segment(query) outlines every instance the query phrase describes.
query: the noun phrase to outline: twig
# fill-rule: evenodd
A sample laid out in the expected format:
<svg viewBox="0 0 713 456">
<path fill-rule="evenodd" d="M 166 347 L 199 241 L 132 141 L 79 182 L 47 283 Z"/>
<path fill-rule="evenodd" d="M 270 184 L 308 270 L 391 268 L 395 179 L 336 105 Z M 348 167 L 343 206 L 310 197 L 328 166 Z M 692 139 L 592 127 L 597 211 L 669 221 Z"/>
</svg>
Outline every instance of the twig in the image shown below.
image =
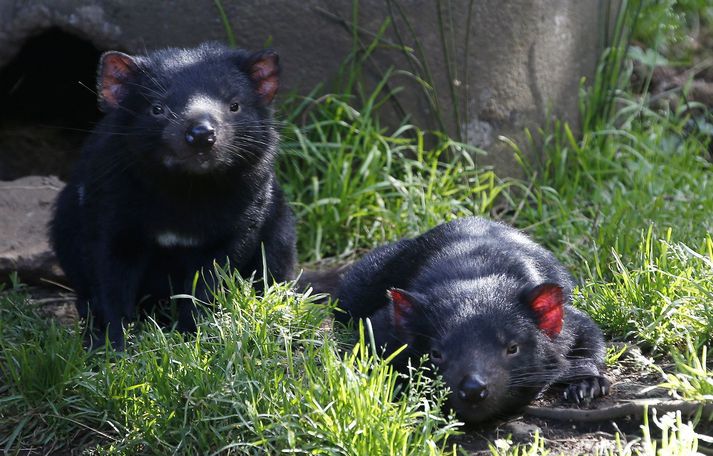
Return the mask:
<svg viewBox="0 0 713 456">
<path fill-rule="evenodd" d="M 48 279 L 44 278 L 40 278 L 40 281 L 43 282 L 53 285 L 73 293 L 75 292 L 75 290 L 67 286 L 55 281 Z"/>
<path fill-rule="evenodd" d="M 597 409 L 555 408 L 535 406 L 527 406 L 524 414 L 540 418 L 552 419 L 560 421 L 572 421 L 588 423 L 612 420 L 629 416 L 636 417 L 642 417 L 648 407 L 649 410 L 655 409 L 662 413 L 678 411 L 685 415 L 695 414 L 701 406 L 705 415 L 713 414 L 713 403 L 708 403 L 662 399 L 642 399 L 617 404 L 609 407 Z"/>
<path fill-rule="evenodd" d="M 49 303 L 65 303 L 74 302 L 75 298 L 67 296 L 65 297 L 56 297 L 36 299 L 31 298 L 30 301 L 31 305 L 34 305 L 39 307 Z"/>
</svg>

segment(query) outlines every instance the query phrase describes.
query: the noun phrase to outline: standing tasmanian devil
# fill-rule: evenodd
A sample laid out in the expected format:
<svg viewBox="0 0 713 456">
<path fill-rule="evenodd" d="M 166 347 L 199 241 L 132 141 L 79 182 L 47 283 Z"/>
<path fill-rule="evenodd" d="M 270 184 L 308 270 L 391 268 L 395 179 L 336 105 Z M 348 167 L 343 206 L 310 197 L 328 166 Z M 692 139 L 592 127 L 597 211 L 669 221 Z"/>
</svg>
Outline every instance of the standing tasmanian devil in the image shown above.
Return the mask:
<svg viewBox="0 0 713 456">
<path fill-rule="evenodd" d="M 59 196 L 51 228 L 51 241 L 65 274 L 78 295 L 77 306 L 81 316 L 92 315 L 94 334 L 102 340 L 106 333 L 114 346 L 122 346 L 122 324 L 136 318 L 138 301 L 164 299 L 175 293 L 190 293 L 195 272 L 227 260 L 245 276 L 263 271 L 263 258 L 271 279 L 280 281 L 291 277 L 295 263 L 294 217 L 275 178 L 274 167 L 278 140 L 270 106 L 278 87 L 278 56 L 272 49 L 251 53 L 208 42 L 194 49 L 167 48 L 142 56 L 131 56 L 118 52 L 108 52 L 102 55 L 98 72 L 99 107 L 106 114 L 88 139 L 71 180 Z M 184 299 L 178 302 L 178 329 L 195 329 L 192 300 Z M 199 279 L 196 297 L 207 298 L 207 286 Z"/>
<path fill-rule="evenodd" d="M 451 390 L 447 404 L 464 420 L 471 423 L 504 416 L 529 403 L 548 386 L 557 384 L 563 387 L 565 397 L 577 402 L 607 393 L 609 383 L 602 375 L 604 344 L 601 332 L 588 316 L 570 306 L 572 281 L 568 273 L 552 254 L 515 229 L 479 218 L 464 218 L 437 227 L 416 238 L 403 240 L 377 248 L 346 271 L 338 289 L 339 308 L 335 318 L 343 323 L 367 317 L 371 319 L 376 344 L 390 354 L 405 344 L 409 346 L 393 360 L 396 370 L 405 371 L 409 361 L 415 363 L 426 354 Z"/>
</svg>

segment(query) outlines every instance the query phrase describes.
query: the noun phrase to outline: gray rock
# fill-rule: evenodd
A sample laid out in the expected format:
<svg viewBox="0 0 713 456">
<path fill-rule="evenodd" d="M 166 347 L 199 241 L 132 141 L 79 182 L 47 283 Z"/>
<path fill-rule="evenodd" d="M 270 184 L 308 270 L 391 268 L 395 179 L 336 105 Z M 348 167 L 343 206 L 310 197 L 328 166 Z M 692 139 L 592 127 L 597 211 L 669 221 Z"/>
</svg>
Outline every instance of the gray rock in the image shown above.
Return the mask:
<svg viewBox="0 0 713 456">
<path fill-rule="evenodd" d="M 497 165 L 502 175 L 516 172 L 512 150 L 497 139 L 501 134 L 520 142 L 524 137 L 523 128 L 542 126 L 550 114 L 566 119 L 576 128 L 578 121 L 578 87 L 581 76 L 592 77 L 598 55 L 604 8 L 608 1 L 536 0 L 479 0 L 474 3 L 470 32 L 466 28 L 470 0 L 455 0 L 447 3 L 451 9 L 443 12 L 446 39 L 454 43 L 449 66 L 443 50 L 436 3 L 431 0 L 360 0 L 358 25 L 366 32 L 361 36 L 368 42 L 389 15 L 388 4 L 401 5 L 417 36 L 412 36 L 398 13 L 396 22 L 406 45 L 412 46 L 419 40 L 432 73 L 435 92 L 446 129 L 453 134 L 459 129 L 463 140 L 487 149 L 491 154 L 479 161 Z M 0 67 L 10 61 L 29 37 L 54 27 L 86 39 L 101 49 L 115 48 L 131 52 L 166 46 L 191 46 L 205 40 L 225 40 L 226 34 L 214 0 L 178 0 L 170 2 L 128 2 L 124 0 L 0 0 Z M 248 0 L 240 1 L 222 0 L 225 10 L 240 47 L 260 48 L 269 42 L 282 56 L 284 91 L 294 89 L 305 94 L 319 83 L 335 78 L 339 67 L 352 48 L 351 35 L 348 29 L 352 14 L 352 1 L 295 0 Z M 392 86 L 403 85 L 406 89 L 399 94 L 400 103 L 416 124 L 429 128 L 439 127 L 423 91 L 411 78 L 400 76 L 392 80 Z M 368 69 L 411 68 L 399 50 L 378 49 Z M 400 42 L 392 27 L 385 36 L 392 43 Z M 454 83 L 456 99 L 451 98 L 449 80 Z M 456 120 L 452 106 L 459 106 L 460 114 Z M 372 81 L 379 80 L 378 71 L 373 71 Z M 470 40 L 466 53 L 466 35 Z"/>
<path fill-rule="evenodd" d="M 501 426 L 500 430 L 511 435 L 512 441 L 518 443 L 531 441 L 533 436 L 537 433 L 542 436 L 542 430 L 537 425 L 523 421 L 515 420 L 507 423 Z"/>
<path fill-rule="evenodd" d="M 22 282 L 37 283 L 44 279 L 55 280 L 63 275 L 48 242 L 47 226 L 55 199 L 64 184 L 55 177 L 30 176 L 12 181 L 0 181 L 0 282 L 5 281 L 10 273 L 17 271 Z"/>
</svg>

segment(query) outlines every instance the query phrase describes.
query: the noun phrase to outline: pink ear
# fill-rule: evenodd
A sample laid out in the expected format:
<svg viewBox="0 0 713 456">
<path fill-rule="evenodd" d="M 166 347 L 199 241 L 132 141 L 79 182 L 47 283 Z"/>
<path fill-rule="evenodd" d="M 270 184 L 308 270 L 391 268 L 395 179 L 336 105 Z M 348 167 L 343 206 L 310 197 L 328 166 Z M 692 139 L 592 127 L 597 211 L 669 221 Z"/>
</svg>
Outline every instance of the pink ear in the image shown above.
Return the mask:
<svg viewBox="0 0 713 456">
<path fill-rule="evenodd" d="M 403 328 L 404 323 L 409 317 L 413 311 L 414 305 L 411 298 L 405 290 L 396 288 L 387 289 L 387 295 L 393 305 L 393 317 L 395 326 L 399 329 Z"/>
<path fill-rule="evenodd" d="M 564 310 L 564 295 L 563 288 L 556 284 L 550 283 L 546 283 L 537 286 L 528 293 L 528 301 L 530 306 L 537 316 L 538 320 L 538 327 L 552 339 L 561 332 L 563 326 Z"/>
<path fill-rule="evenodd" d="M 248 59 L 248 67 L 246 70 L 252 80 L 257 83 L 257 91 L 263 101 L 264 104 L 269 104 L 274 97 L 279 86 L 279 74 L 280 70 L 279 63 L 279 58 L 276 52 L 272 49 L 268 49 L 254 54 Z"/>
<path fill-rule="evenodd" d="M 125 97 L 129 91 L 128 84 L 135 76 L 138 69 L 136 63 L 132 57 L 123 53 L 114 51 L 110 51 L 103 54 L 100 61 L 98 79 L 98 83 L 99 105 L 101 110 L 105 112 L 109 109 L 116 108 Z"/>
</svg>

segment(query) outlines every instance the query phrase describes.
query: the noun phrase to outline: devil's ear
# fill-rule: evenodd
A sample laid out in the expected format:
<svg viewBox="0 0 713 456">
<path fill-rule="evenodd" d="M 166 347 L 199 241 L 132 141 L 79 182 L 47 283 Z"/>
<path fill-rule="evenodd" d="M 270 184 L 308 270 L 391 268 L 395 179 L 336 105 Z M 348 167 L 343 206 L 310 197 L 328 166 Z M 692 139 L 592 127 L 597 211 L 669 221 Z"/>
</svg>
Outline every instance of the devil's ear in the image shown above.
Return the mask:
<svg viewBox="0 0 713 456">
<path fill-rule="evenodd" d="M 533 288 L 526 293 L 525 300 L 536 315 L 538 322 L 538 327 L 552 339 L 561 332 L 563 326 L 564 312 L 564 304 L 565 300 L 563 288 L 559 285 L 554 283 L 544 283 Z"/>
<path fill-rule="evenodd" d="M 271 103 L 279 87 L 279 76 L 280 70 L 278 53 L 271 49 L 267 49 L 253 53 L 248 57 L 242 68 L 256 84 L 257 91 L 264 105 Z"/>
<path fill-rule="evenodd" d="M 136 62 L 133 57 L 123 53 L 115 51 L 106 52 L 101 56 L 98 73 L 97 87 L 99 104 L 99 108 L 104 112 L 117 108 L 125 98 L 129 92 L 129 84 L 135 80 L 139 70 Z"/>
<path fill-rule="evenodd" d="M 392 305 L 392 315 L 394 324 L 397 330 L 403 330 L 414 314 L 419 302 L 418 298 L 415 294 L 399 288 L 391 288 L 387 290 L 387 295 Z"/>
</svg>

